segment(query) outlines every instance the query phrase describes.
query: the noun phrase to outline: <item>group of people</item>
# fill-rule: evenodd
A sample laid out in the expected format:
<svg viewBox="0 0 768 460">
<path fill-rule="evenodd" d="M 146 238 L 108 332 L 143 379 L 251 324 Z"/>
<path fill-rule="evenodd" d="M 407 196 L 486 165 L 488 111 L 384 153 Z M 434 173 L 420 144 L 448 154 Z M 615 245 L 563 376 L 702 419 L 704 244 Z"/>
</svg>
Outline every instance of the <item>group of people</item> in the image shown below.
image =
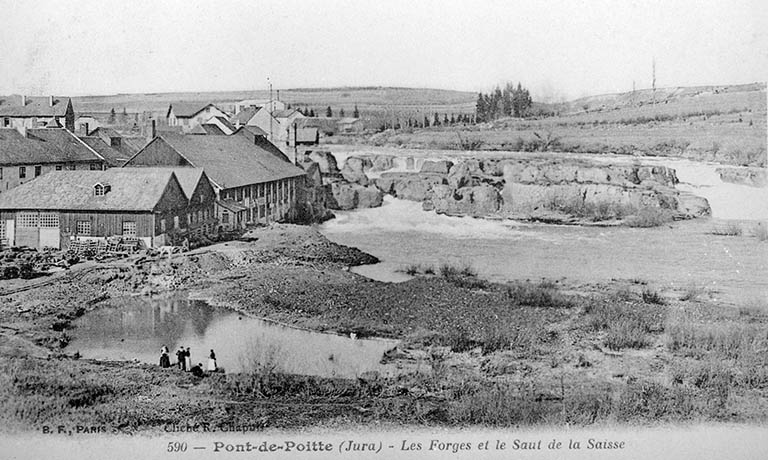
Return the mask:
<svg viewBox="0 0 768 460">
<path fill-rule="evenodd" d="M 196 376 L 203 376 L 204 374 L 202 362 L 194 366 L 192 365 L 190 347 L 185 348 L 181 345 L 176 352 L 177 362 L 176 364 L 180 370 L 190 372 Z M 165 345 L 161 348 L 160 365 L 163 368 L 170 368 L 171 366 L 169 350 Z M 211 349 L 208 361 L 207 371 L 212 372 L 216 372 L 218 368 L 215 354 L 213 349 Z"/>
</svg>

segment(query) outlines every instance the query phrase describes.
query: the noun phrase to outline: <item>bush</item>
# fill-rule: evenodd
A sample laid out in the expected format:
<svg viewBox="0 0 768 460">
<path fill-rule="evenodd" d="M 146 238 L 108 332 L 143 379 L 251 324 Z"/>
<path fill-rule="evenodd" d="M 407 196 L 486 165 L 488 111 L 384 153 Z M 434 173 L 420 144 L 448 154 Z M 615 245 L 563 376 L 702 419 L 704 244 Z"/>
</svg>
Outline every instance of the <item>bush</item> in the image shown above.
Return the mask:
<svg viewBox="0 0 768 460">
<path fill-rule="evenodd" d="M 560 293 L 552 282 L 543 281 L 537 285 L 529 283 L 518 282 L 506 288 L 506 298 L 515 305 L 528 306 L 542 308 L 571 308 L 574 304 L 573 300 L 569 297 Z"/>
<path fill-rule="evenodd" d="M 672 220 L 672 213 L 668 210 L 656 207 L 646 207 L 637 212 L 635 215 L 631 216 L 624 221 L 625 226 L 637 228 L 649 228 L 664 225 Z"/>
<path fill-rule="evenodd" d="M 641 295 L 642 299 L 644 303 L 649 304 L 664 305 L 665 301 L 662 295 L 656 291 L 648 288 L 644 288 Z"/>
<path fill-rule="evenodd" d="M 653 331 L 662 329 L 664 311 L 658 307 L 643 306 L 627 302 L 605 300 L 600 302 L 595 300 L 586 305 L 585 310 L 587 325 L 589 329 L 598 331 L 602 330 L 606 331 L 605 344 L 609 349 L 618 350 L 625 348 L 643 348 L 649 346 L 652 342 L 649 334 Z"/>
</svg>

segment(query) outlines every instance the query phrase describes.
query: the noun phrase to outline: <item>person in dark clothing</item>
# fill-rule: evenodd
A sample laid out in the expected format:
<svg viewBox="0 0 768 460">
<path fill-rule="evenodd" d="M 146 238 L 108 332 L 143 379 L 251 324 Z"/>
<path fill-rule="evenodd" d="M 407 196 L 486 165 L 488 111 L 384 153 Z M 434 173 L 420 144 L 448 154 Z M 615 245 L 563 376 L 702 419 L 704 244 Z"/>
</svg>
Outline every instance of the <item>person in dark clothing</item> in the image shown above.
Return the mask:
<svg viewBox="0 0 768 460">
<path fill-rule="evenodd" d="M 168 355 L 169 351 L 167 347 L 164 345 L 161 349 L 160 366 L 163 368 L 168 368 L 171 366 L 170 361 L 170 359 Z"/>
<path fill-rule="evenodd" d="M 205 374 L 202 367 L 202 363 L 198 363 L 198 364 L 192 367 L 190 371 L 196 377 L 203 377 Z"/>
<path fill-rule="evenodd" d="M 180 347 L 177 351 L 176 353 L 178 365 L 179 369 L 186 371 L 186 352 L 183 347 Z"/>
<path fill-rule="evenodd" d="M 210 352 L 207 369 L 210 372 L 216 372 L 218 368 L 217 367 L 216 356 L 213 349 L 211 349 Z"/>
</svg>

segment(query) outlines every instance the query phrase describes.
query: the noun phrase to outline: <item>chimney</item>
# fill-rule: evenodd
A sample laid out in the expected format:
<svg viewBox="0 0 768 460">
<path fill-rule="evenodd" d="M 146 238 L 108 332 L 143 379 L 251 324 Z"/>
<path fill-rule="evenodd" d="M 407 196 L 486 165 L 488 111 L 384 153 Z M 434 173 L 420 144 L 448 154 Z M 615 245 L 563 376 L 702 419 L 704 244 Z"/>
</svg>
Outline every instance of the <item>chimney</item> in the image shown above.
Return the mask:
<svg viewBox="0 0 768 460">
<path fill-rule="evenodd" d="M 89 123 L 84 123 L 84 136 L 88 136 L 89 134 Z"/>
<path fill-rule="evenodd" d="M 156 120 L 152 119 L 150 122 L 149 128 L 147 134 L 147 140 L 148 142 L 152 140 L 156 137 Z"/>
<path fill-rule="evenodd" d="M 278 88 L 277 93 L 277 101 L 280 101 L 280 93 Z"/>
<path fill-rule="evenodd" d="M 21 106 L 26 106 L 26 95 L 21 95 Z"/>
<path fill-rule="evenodd" d="M 49 96 L 49 106 L 52 107 L 53 107 L 54 103 L 54 96 Z"/>
</svg>

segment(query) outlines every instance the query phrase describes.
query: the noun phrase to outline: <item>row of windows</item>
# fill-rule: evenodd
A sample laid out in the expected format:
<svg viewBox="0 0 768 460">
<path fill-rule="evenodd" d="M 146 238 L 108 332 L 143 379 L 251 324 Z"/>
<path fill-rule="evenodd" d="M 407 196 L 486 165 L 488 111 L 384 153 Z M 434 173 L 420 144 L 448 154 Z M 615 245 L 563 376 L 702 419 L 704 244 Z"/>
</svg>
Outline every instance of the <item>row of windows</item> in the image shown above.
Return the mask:
<svg viewBox="0 0 768 460">
<path fill-rule="evenodd" d="M 186 215 L 187 225 L 189 226 L 195 223 L 202 222 L 210 218 L 210 213 L 208 209 L 203 210 L 199 210 L 193 213 L 189 213 Z M 179 230 L 180 226 L 180 220 L 178 215 L 173 217 L 174 228 Z M 167 223 L 166 219 L 161 219 L 160 224 L 161 232 L 165 232 L 167 229 Z"/>
<path fill-rule="evenodd" d="M 22 179 L 27 177 L 27 166 L 20 166 L 18 169 L 18 177 Z M 39 177 L 42 173 L 42 165 L 34 165 L 34 177 Z M 90 163 L 90 170 L 101 170 L 102 168 L 100 164 L 94 163 Z M 59 171 L 64 169 L 64 165 L 57 164 L 59 165 L 55 165 L 55 170 Z M 76 165 L 71 164 L 66 168 L 69 170 L 76 170 Z M 0 167 L 0 180 L 4 179 L 3 178 L 3 169 L 4 168 Z"/>
<path fill-rule="evenodd" d="M 91 236 L 91 220 L 78 220 L 76 223 L 76 234 L 80 236 Z M 136 237 L 137 235 L 137 226 L 135 221 L 122 221 L 122 235 Z"/>
</svg>

